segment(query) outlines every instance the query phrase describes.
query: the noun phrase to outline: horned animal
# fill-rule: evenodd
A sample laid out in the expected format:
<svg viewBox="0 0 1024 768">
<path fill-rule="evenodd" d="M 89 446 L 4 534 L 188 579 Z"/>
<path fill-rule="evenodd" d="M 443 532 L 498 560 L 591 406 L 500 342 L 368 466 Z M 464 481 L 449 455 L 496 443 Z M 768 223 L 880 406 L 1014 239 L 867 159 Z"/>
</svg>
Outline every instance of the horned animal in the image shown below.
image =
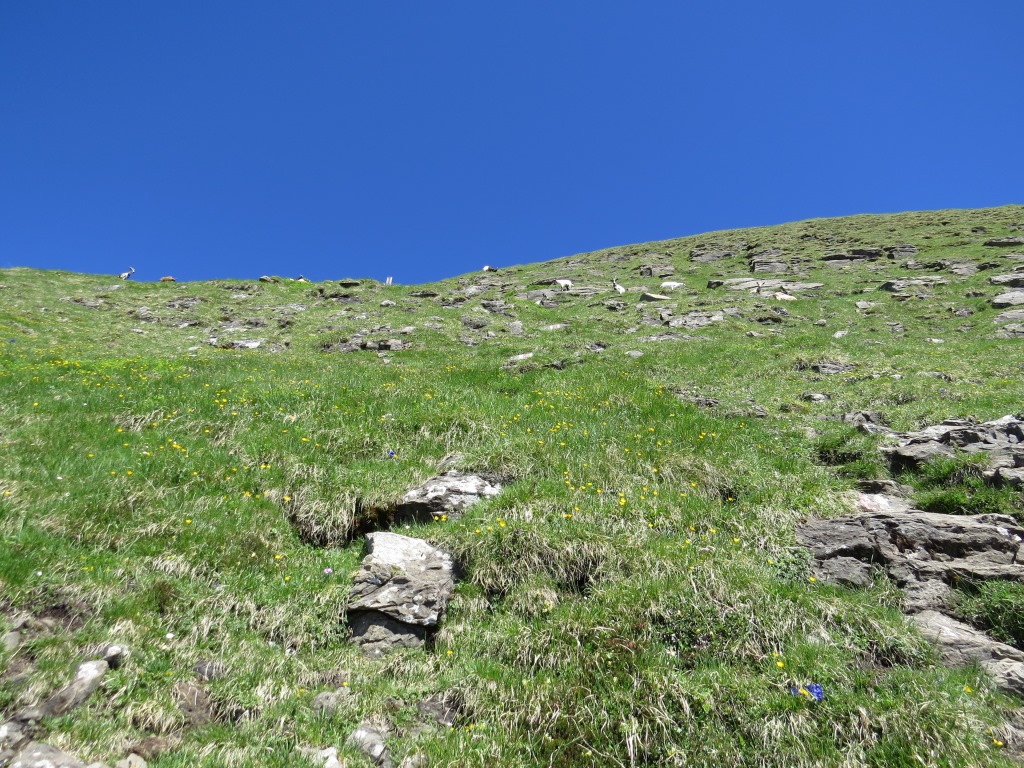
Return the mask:
<svg viewBox="0 0 1024 768">
<path fill-rule="evenodd" d="M 566 279 L 556 279 L 555 283 L 562 288 L 563 291 L 569 291 L 573 286 L 573 281 Z"/>
<path fill-rule="evenodd" d="M 135 271 L 134 267 L 129 267 L 128 271 L 120 273 L 118 276 L 119 279 L 124 280 L 128 280 Z"/>
<path fill-rule="evenodd" d="M 165 276 L 160 278 L 159 282 L 172 282 L 170 283 L 176 282 L 175 278 L 172 276 Z"/>
<path fill-rule="evenodd" d="M 666 281 L 661 284 L 660 288 L 663 290 L 674 290 L 678 288 L 683 286 L 683 283 L 675 281 Z"/>
<path fill-rule="evenodd" d="M 616 279 L 613 279 L 612 283 L 613 287 L 619 295 L 626 293 L 626 288 L 618 284 Z"/>
<path fill-rule="evenodd" d="M 497 269 L 491 266 L 489 266 L 485 265 L 482 270 L 484 272 L 497 272 Z"/>
</svg>

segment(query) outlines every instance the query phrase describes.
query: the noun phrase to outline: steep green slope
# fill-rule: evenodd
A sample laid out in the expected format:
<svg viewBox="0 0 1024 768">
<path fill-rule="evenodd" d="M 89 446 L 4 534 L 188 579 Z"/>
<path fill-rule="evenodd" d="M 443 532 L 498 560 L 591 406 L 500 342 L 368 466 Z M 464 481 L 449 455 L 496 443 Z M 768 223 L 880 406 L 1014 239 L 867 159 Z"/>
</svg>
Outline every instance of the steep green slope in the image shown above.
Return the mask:
<svg viewBox="0 0 1024 768">
<path fill-rule="evenodd" d="M 65 685 L 77 663 L 111 642 L 127 647 L 127 657 L 83 707 L 42 721 L 39 737 L 86 759 L 110 762 L 149 748 L 151 766 L 324 765 L 305 748 L 335 746 L 355 766 L 365 759 L 344 740 L 365 719 L 388 720 L 394 761 L 421 752 L 430 766 L 641 765 L 1003 765 L 1012 759 L 992 732 L 1020 705 L 975 668 L 947 669 L 900 612 L 900 592 L 883 577 L 864 590 L 814 581 L 793 530 L 801 519 L 848 513 L 858 481 L 891 479 L 872 436 L 830 417 L 857 410 L 880 411 L 894 429 L 915 429 L 954 416 L 983 420 L 1020 412 L 1024 389 L 1023 322 L 991 303 L 1008 289 L 989 278 L 1024 273 L 1024 246 L 984 244 L 1024 234 L 1024 207 L 1013 207 L 820 220 L 625 247 L 416 286 L 255 280 L 145 285 L 90 275 L 12 269 L 0 273 L 0 632 L 19 626 L 20 641 L 0 656 L 0 714 L 12 715 Z M 345 606 L 366 533 L 411 488 L 449 468 L 484 473 L 503 480 L 504 490 L 458 517 L 402 523 L 400 533 L 431 541 L 454 555 L 461 569 L 455 596 L 430 647 L 370 660 L 346 638 Z M 960 513 L 1002 512 L 1024 520 L 1020 491 L 985 487 L 957 461 L 945 474 L 903 474 L 917 503 Z M 202 684 L 211 720 L 193 722 L 179 704 L 199 661 L 220 662 L 226 673 Z M 458 705 L 454 726 L 422 729 L 416 704 L 437 693 Z M 993 597 L 969 596 L 978 615 L 1021 611 L 1021 593 L 1008 589 Z M 342 686 L 351 692 L 332 716 L 315 712 L 313 698 Z M 786 281 L 730 290 L 730 278 Z M 812 682 L 824 688 L 820 703 L 798 692 Z M 544 283 L 571 279 L 571 291 Z"/>
</svg>

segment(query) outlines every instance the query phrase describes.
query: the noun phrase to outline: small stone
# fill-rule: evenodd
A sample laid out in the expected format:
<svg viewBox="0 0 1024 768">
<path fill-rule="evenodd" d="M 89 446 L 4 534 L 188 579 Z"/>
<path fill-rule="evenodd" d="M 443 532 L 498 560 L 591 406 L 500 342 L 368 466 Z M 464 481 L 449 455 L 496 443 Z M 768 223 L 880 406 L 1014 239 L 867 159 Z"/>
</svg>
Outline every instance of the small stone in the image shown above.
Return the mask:
<svg viewBox="0 0 1024 768">
<path fill-rule="evenodd" d="M 856 365 L 852 364 L 830 361 L 820 361 L 809 365 L 811 369 L 823 375 L 834 375 L 849 372 L 855 369 Z"/>
<path fill-rule="evenodd" d="M 393 307 L 397 305 L 395 301 L 388 299 L 384 300 L 380 302 L 380 307 Z"/>
<path fill-rule="evenodd" d="M 805 392 L 801 396 L 802 399 L 809 402 L 816 402 L 814 403 L 829 401 L 829 395 L 821 393 Z"/>
<path fill-rule="evenodd" d="M 129 754 L 126 758 L 115 763 L 114 768 L 148 768 L 148 762 L 140 756 L 136 754 Z"/>
<path fill-rule="evenodd" d="M 81 663 L 78 668 L 74 680 L 67 686 L 48 700 L 43 707 L 46 715 L 57 716 L 64 714 L 83 703 L 99 686 L 109 667 L 106 661 L 98 660 Z"/>
<path fill-rule="evenodd" d="M 841 330 L 834 333 L 832 338 L 839 339 L 843 338 L 848 335 L 849 331 L 845 330 Z"/>
<path fill-rule="evenodd" d="M 314 700 L 312 706 L 314 712 L 328 716 L 333 715 L 348 706 L 352 702 L 353 694 L 349 688 L 343 686 L 331 692 L 324 692 L 317 695 Z"/>
<path fill-rule="evenodd" d="M 339 759 L 337 752 L 337 748 L 333 747 L 329 747 L 317 753 L 317 757 L 323 760 L 323 768 L 346 768 L 347 762 Z"/>
<path fill-rule="evenodd" d="M 21 631 L 13 630 L 4 634 L 2 640 L 2 644 L 4 652 L 13 652 L 20 646 L 22 638 Z"/>
<path fill-rule="evenodd" d="M 378 766 L 386 766 L 390 765 L 387 753 L 387 749 L 384 739 L 384 735 L 365 720 L 348 738 L 347 742 L 365 754 Z"/>
<path fill-rule="evenodd" d="M 155 736 L 149 736 L 129 748 L 129 752 L 140 756 L 147 760 L 154 760 L 160 755 L 168 751 L 172 748 L 172 742 L 166 738 Z"/>
<path fill-rule="evenodd" d="M 102 651 L 102 656 L 112 670 L 120 667 L 127 655 L 127 651 L 122 645 L 112 644 L 105 647 Z"/>
<path fill-rule="evenodd" d="M 643 356 L 644 353 L 642 351 L 634 350 L 625 351 L 625 355 L 631 358 L 635 359 Z"/>
</svg>

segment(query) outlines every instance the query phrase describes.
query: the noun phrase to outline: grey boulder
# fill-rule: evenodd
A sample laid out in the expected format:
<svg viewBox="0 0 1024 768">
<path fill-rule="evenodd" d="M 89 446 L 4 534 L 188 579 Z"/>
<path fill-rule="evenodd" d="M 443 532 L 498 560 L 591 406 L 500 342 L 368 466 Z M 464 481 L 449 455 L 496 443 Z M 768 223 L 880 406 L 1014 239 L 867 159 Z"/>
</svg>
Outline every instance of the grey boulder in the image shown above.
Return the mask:
<svg viewBox="0 0 1024 768">
<path fill-rule="evenodd" d="M 454 591 L 454 563 L 450 555 L 422 540 L 387 532 L 375 532 L 367 535 L 367 553 L 353 585 L 347 610 L 354 641 L 369 655 L 379 656 L 396 647 L 423 647 L 429 634 L 438 624 Z"/>
</svg>

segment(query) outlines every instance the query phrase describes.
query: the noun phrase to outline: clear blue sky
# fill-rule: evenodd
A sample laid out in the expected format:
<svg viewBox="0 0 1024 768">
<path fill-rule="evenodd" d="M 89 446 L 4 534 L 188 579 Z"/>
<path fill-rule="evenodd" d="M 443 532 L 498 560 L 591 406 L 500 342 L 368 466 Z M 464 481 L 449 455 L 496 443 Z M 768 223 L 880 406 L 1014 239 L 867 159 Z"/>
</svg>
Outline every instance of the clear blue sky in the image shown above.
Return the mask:
<svg viewBox="0 0 1024 768">
<path fill-rule="evenodd" d="M 885 0 L 684 2 L 412 1 L 195 2 L 4 0 L 0 5 L 0 267 L 29 266 L 111 274 L 133 266 L 142 280 L 303 274 L 310 279 L 393 275 L 398 283 L 423 282 L 479 269 L 542 260 L 615 245 L 817 217 L 1024 202 L 1024 1 Z"/>
</svg>

